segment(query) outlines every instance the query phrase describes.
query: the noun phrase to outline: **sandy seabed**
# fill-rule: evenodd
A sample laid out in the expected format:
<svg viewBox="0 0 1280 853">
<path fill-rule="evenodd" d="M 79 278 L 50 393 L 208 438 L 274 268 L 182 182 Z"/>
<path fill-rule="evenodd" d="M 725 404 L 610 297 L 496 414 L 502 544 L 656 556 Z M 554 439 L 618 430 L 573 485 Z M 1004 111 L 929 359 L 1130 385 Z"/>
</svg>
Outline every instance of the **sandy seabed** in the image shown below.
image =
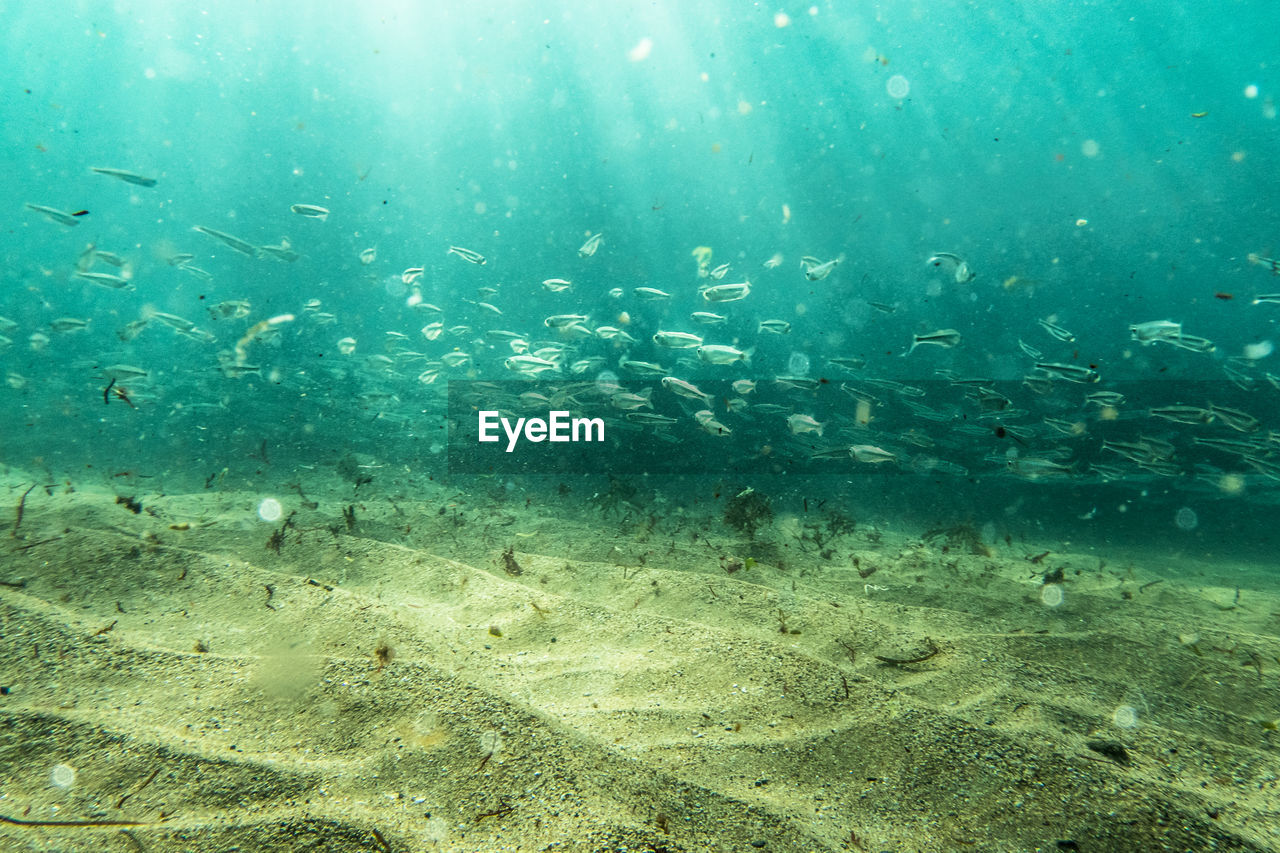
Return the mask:
<svg viewBox="0 0 1280 853">
<path fill-rule="evenodd" d="M 37 487 L 15 529 L 13 507 L 33 479 L 10 473 L 0 550 L 0 849 L 73 851 L 753 851 L 1280 851 L 1280 647 L 1277 596 L 1223 561 L 1177 566 L 1072 551 L 1058 542 L 981 545 L 965 528 L 915 532 L 837 527 L 791 543 L 781 522 L 749 541 L 714 518 L 639 513 L 584 501 L 539 507 L 441 491 L 412 500 L 286 500 L 287 523 L 259 521 L 252 493 L 135 494 L 132 509 L 114 492 Z"/>
</svg>

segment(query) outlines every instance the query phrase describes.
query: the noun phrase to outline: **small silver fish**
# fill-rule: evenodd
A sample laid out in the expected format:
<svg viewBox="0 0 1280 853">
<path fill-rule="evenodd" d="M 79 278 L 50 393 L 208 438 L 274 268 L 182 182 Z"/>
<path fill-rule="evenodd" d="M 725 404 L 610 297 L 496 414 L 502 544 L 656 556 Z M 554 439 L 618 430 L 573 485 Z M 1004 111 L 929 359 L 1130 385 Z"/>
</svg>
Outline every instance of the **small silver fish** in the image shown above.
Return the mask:
<svg viewBox="0 0 1280 853">
<path fill-rule="evenodd" d="M 47 206 L 39 205 L 26 202 L 25 207 L 33 211 L 41 214 L 53 221 L 68 226 L 77 226 L 79 223 L 79 219 L 73 215 Z"/>
<path fill-rule="evenodd" d="M 954 280 L 958 283 L 966 283 L 976 278 L 976 274 L 972 271 L 967 262 L 957 255 L 946 252 L 934 252 L 927 260 L 927 264 L 937 267 L 947 265 L 952 268 Z"/>
<path fill-rule="evenodd" d="M 258 251 L 260 256 L 264 255 L 282 261 L 289 262 L 293 262 L 299 259 L 300 255 L 292 249 L 290 241 L 286 238 L 282 238 L 280 245 L 266 245 L 258 247 Z"/>
<path fill-rule="evenodd" d="M 74 275 L 93 284 L 106 288 L 120 290 L 131 290 L 135 289 L 129 280 L 114 274 L 77 271 Z"/>
<path fill-rule="evenodd" d="M 668 375 L 661 380 L 662 386 L 676 395 L 699 401 L 707 406 L 711 405 L 711 396 L 705 393 L 689 382 Z"/>
<path fill-rule="evenodd" d="M 1065 342 L 1075 342 L 1075 335 L 1063 328 L 1048 320 L 1041 319 L 1037 321 L 1050 335 L 1059 340 Z"/>
<path fill-rule="evenodd" d="M 1053 377 L 1081 383 L 1091 383 L 1099 381 L 1100 376 L 1096 370 L 1085 366 L 1055 363 L 1037 362 L 1035 367 Z"/>
<path fill-rule="evenodd" d="M 326 220 L 330 213 L 328 209 L 315 205 L 298 203 L 291 205 L 290 210 L 296 214 L 309 218 L 317 219 L 322 222 Z"/>
<path fill-rule="evenodd" d="M 666 369 L 660 365 L 654 363 L 634 360 L 630 360 L 623 358 L 619 363 L 620 368 L 638 374 L 652 376 L 661 376 L 666 373 Z"/>
<path fill-rule="evenodd" d="M 643 300 L 648 301 L 655 301 L 668 299 L 672 296 L 666 292 L 656 288 L 641 286 L 633 289 L 634 295 Z"/>
<path fill-rule="evenodd" d="M 660 330 L 652 336 L 652 340 L 659 346 L 676 349 L 688 349 L 702 346 L 704 340 L 700 337 L 689 333 L 664 331 Z"/>
<path fill-rule="evenodd" d="M 565 314 L 561 315 L 553 315 L 544 319 L 544 325 L 549 328 L 559 329 L 573 324 L 582 322 L 588 319 L 587 315 Z"/>
<path fill-rule="evenodd" d="M 731 435 L 731 430 L 727 427 L 715 419 L 714 413 L 709 410 L 702 410 L 695 413 L 693 416 L 696 422 L 707 432 L 713 435 L 720 436 L 727 436 Z"/>
<path fill-rule="evenodd" d="M 715 285 L 705 288 L 701 291 L 703 298 L 708 302 L 716 303 L 736 301 L 743 299 L 750 293 L 750 283 L 745 281 L 740 283 Z"/>
<path fill-rule="evenodd" d="M 817 433 L 818 436 L 822 437 L 825 424 L 817 422 L 813 417 L 805 414 L 793 414 L 787 418 L 788 427 L 793 434 L 798 435 L 812 432 Z"/>
<path fill-rule="evenodd" d="M 839 258 L 824 262 L 820 262 L 815 258 L 807 256 L 801 260 L 801 265 L 804 271 L 805 278 L 812 282 L 823 280 L 828 277 L 840 261 Z"/>
<path fill-rule="evenodd" d="M 552 292 L 562 292 L 572 287 L 572 282 L 568 280 L 559 278 L 551 278 L 543 281 L 542 284 L 544 288 Z"/>
<path fill-rule="evenodd" d="M 233 249 L 251 257 L 257 257 L 259 253 L 257 247 L 232 235 L 205 226 L 197 225 L 192 229 L 218 240 Z"/>
<path fill-rule="evenodd" d="M 145 187 L 154 187 L 157 183 L 156 179 L 145 177 L 136 173 L 125 170 L 101 167 L 91 167 L 91 171 L 98 174 L 114 177 L 125 182 Z"/>
<path fill-rule="evenodd" d="M 697 354 L 701 360 L 709 364 L 722 365 L 735 363 L 741 361 L 750 364 L 750 360 L 753 350 L 744 351 L 732 346 L 722 345 L 704 345 L 697 348 Z"/>
<path fill-rule="evenodd" d="M 483 265 L 487 262 L 485 257 L 479 253 L 462 247 L 454 246 L 450 246 L 447 253 L 456 255 L 464 260 L 477 265 Z"/>
<path fill-rule="evenodd" d="M 791 329 L 791 324 L 786 321 L 775 319 L 768 319 L 759 322 L 758 332 L 767 332 L 780 335 L 789 333 Z"/>
<path fill-rule="evenodd" d="M 361 251 L 359 255 L 359 259 L 362 265 L 370 265 L 376 260 L 377 254 L 377 250 L 375 246 Z"/>
<path fill-rule="evenodd" d="M 1145 345 L 1172 337 L 1181 336 L 1182 327 L 1180 323 L 1166 320 L 1150 321 L 1134 324 L 1129 327 L 1132 339 Z"/>
<path fill-rule="evenodd" d="M 249 300 L 226 300 L 208 308 L 210 314 L 215 320 L 224 319 L 237 319 L 245 317 L 250 313 L 251 307 Z"/>
<path fill-rule="evenodd" d="M 602 243 L 603 233 L 597 233 L 590 236 L 583 245 L 579 248 L 578 253 L 580 257 L 589 257 L 595 255 Z"/>
<path fill-rule="evenodd" d="M 849 453 L 856 461 L 871 464 L 880 464 L 897 460 L 896 454 L 876 446 L 868 445 L 852 445 L 849 449 Z"/>
<path fill-rule="evenodd" d="M 942 329 L 923 335 L 914 335 L 911 348 L 904 355 L 910 355 L 918 346 L 926 344 L 939 346 L 945 348 L 953 348 L 961 342 L 961 334 L 953 329 Z"/>
</svg>

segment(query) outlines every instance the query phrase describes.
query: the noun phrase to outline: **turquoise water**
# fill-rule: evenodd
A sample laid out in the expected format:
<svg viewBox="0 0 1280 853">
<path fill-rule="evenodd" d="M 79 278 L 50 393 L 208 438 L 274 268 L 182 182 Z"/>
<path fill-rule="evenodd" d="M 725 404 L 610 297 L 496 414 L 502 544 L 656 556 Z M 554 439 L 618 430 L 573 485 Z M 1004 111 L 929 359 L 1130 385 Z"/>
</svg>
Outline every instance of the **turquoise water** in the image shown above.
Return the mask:
<svg viewBox="0 0 1280 853">
<path fill-rule="evenodd" d="M 609 472 L 681 496 L 680 472 L 746 486 L 763 477 L 783 505 L 817 497 L 981 521 L 1015 518 L 1071 536 L 1252 548 L 1265 539 L 1279 480 L 1274 304 L 1254 299 L 1280 289 L 1264 259 L 1277 255 L 1275 81 L 1266 5 L 947 4 L 770 8 L 732 4 L 483 5 L 461 11 L 438 4 L 309 5 L 221 3 L 199 10 L 160 4 L 5 4 L 3 135 L 9 177 L 0 187 L 4 336 L 0 459 L 11 466 L 102 484 L 127 471 L 174 491 L 229 483 L 266 491 L 355 452 L 418 477 L 449 480 L 494 472 L 535 493 L 556 487 L 539 476 L 601 484 Z M 604 445 L 485 455 L 466 435 L 476 407 L 515 412 L 525 390 L 607 424 Z M 651 340 L 664 330 L 751 352 L 750 360 L 722 366 Z M 510 332 L 554 366 L 531 380 L 506 363 L 519 350 L 495 332 Z M 611 400 L 619 390 L 645 394 L 662 424 L 637 423 Z M 1181 324 L 1172 341 L 1134 341 L 1130 325 L 1165 320 Z M 705 288 L 747 281 L 752 292 L 739 302 L 709 302 Z M 681 398 L 660 384 L 665 375 L 693 383 L 708 399 Z M 578 314 L 583 337 L 547 326 L 547 316 Z M 1175 403 L 1196 408 L 1188 424 L 1150 414 Z M 238 251 L 195 225 L 278 251 Z M 887 463 L 854 461 L 852 445 L 883 449 Z M 121 168 L 156 182 L 153 187 L 90 171 Z M 805 274 L 804 257 L 838 262 L 821 278 Z M 956 346 L 911 343 L 945 329 L 957 333 Z M 55 332 L 49 324 L 66 317 L 89 321 L 82 331 Z M 1096 381 L 1075 382 L 1037 364 L 1064 365 Z M 1125 396 L 1109 409 L 1084 397 L 1101 390 Z M 213 316 L 229 300 L 247 300 L 244 316 Z M 123 363 L 147 372 L 114 380 L 107 367 Z M 775 377 L 799 374 L 816 388 L 778 386 Z M 824 424 L 822 435 L 791 426 L 792 415 Z M 64 225 L 24 204 L 78 215 Z M 299 203 L 330 210 L 324 220 L 291 211 Z M 653 376 L 623 367 L 624 360 L 659 364 Z M 118 275 L 118 290 L 75 274 Z M 720 312 L 725 321 L 703 326 L 691 312 Z M 790 324 L 784 335 L 760 329 L 766 319 Z M 593 234 L 604 235 L 594 255 L 578 251 Z M 471 264 L 452 245 L 484 256 Z"/>
</svg>

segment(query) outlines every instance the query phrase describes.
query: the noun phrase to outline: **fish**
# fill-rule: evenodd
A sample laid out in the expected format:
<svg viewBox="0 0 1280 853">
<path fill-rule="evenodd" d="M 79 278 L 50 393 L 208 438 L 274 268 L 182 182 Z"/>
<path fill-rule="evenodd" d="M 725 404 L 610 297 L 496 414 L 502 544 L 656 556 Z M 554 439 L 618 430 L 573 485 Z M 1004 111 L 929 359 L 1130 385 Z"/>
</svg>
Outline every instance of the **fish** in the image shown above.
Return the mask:
<svg viewBox="0 0 1280 853">
<path fill-rule="evenodd" d="M 89 324 L 89 320 L 69 317 L 62 317 L 54 320 L 49 323 L 50 328 L 54 331 L 62 333 L 68 333 L 78 331 L 85 330 Z"/>
<path fill-rule="evenodd" d="M 258 247 L 227 233 L 203 226 L 192 226 L 194 230 L 220 241 L 231 248 L 246 255 L 257 258 L 259 254 Z"/>
<path fill-rule="evenodd" d="M 535 375 L 549 371 L 559 372 L 560 368 L 556 362 L 533 355 L 524 354 L 511 356 L 504 360 L 504 366 L 509 370 L 528 375 Z"/>
<path fill-rule="evenodd" d="M 1150 321 L 1134 324 L 1129 327 L 1132 339 L 1145 345 L 1181 335 L 1182 327 L 1180 323 L 1165 320 Z"/>
<path fill-rule="evenodd" d="M 761 320 L 758 327 L 758 332 L 767 332 L 780 335 L 789 333 L 791 329 L 791 324 L 786 321 L 775 319 Z"/>
<path fill-rule="evenodd" d="M 728 318 L 726 316 L 717 314 L 710 312 L 699 311 L 694 312 L 690 315 L 691 319 L 701 324 L 708 325 L 714 325 L 726 322 Z"/>
<path fill-rule="evenodd" d="M 761 265 L 766 269 L 774 269 L 780 266 L 784 261 L 784 256 L 780 253 L 775 253 Z"/>
<path fill-rule="evenodd" d="M 1102 407 L 1118 407 L 1124 403 L 1126 399 L 1124 395 L 1118 392 L 1112 391 L 1096 391 L 1085 395 L 1086 404 L 1090 403 L 1098 405 Z"/>
<path fill-rule="evenodd" d="M 1043 353 L 1027 344 L 1020 339 L 1018 339 L 1018 344 L 1023 353 L 1034 360 L 1041 360 L 1044 358 Z"/>
<path fill-rule="evenodd" d="M 128 381 L 149 378 L 150 373 L 146 369 L 126 364 L 114 364 L 103 367 L 103 377 L 107 379 L 111 379 Z"/>
<path fill-rule="evenodd" d="M 852 357 L 833 357 L 828 359 L 831 364 L 849 371 L 855 371 L 862 370 L 866 365 L 866 360 L 862 358 Z"/>
<path fill-rule="evenodd" d="M 1256 417 L 1239 410 L 1221 407 L 1211 404 L 1209 408 L 1216 419 L 1239 432 L 1254 432 L 1261 428 L 1261 421 Z"/>
<path fill-rule="evenodd" d="M 749 365 L 753 350 L 740 350 L 735 347 L 726 345 L 704 345 L 697 347 L 696 352 L 699 358 L 708 364 L 721 365 L 736 363 L 740 361 Z"/>
<path fill-rule="evenodd" d="M 791 414 L 787 420 L 788 426 L 792 434 L 798 435 L 813 432 L 822 437 L 825 424 L 817 422 L 813 417 L 805 414 Z"/>
<path fill-rule="evenodd" d="M 565 314 L 561 315 L 553 315 L 544 319 L 544 325 L 549 328 L 560 329 L 589 319 L 587 315 Z"/>
<path fill-rule="evenodd" d="M 498 316 L 502 316 L 503 312 L 495 306 L 486 302 L 475 302 L 476 307 Z"/>
<path fill-rule="evenodd" d="M 915 348 L 923 344 L 934 345 L 946 348 L 953 348 L 961 342 L 961 334 L 953 329 L 942 329 L 923 335 L 914 335 L 912 346 L 903 356 L 911 354 Z"/>
<path fill-rule="evenodd" d="M 1264 257 L 1254 253 L 1249 253 L 1247 257 L 1248 261 L 1252 264 L 1260 265 L 1268 267 L 1273 275 L 1280 274 L 1280 260 Z"/>
<path fill-rule="evenodd" d="M 669 299 L 671 294 L 656 288 L 641 286 L 633 289 L 633 294 L 639 298 L 646 301 L 653 301 Z"/>
<path fill-rule="evenodd" d="M 149 323 L 149 319 L 140 319 L 131 322 L 117 330 L 116 334 L 119 340 L 127 343 L 137 338 Z"/>
<path fill-rule="evenodd" d="M 756 381 L 745 379 L 741 379 L 733 382 L 731 386 L 736 394 L 745 395 L 753 392 L 756 387 Z"/>
<path fill-rule="evenodd" d="M 654 376 L 661 376 L 667 372 L 665 368 L 657 364 L 643 361 L 629 360 L 624 357 L 619 363 L 619 368 L 643 375 Z"/>
<path fill-rule="evenodd" d="M 101 250 L 95 250 L 93 253 L 93 260 L 100 260 L 109 265 L 119 268 L 124 268 L 128 263 L 125 258 L 112 252 Z"/>
<path fill-rule="evenodd" d="M 572 287 L 572 282 L 568 280 L 559 278 L 549 278 L 542 282 L 543 287 L 549 291 L 554 292 L 562 292 Z"/>
<path fill-rule="evenodd" d="M 602 244 L 603 234 L 599 232 L 590 236 L 578 250 L 579 257 L 587 257 L 594 256 Z"/>
<path fill-rule="evenodd" d="M 91 167 L 91 171 L 98 174 L 114 177 L 128 183 L 150 188 L 156 186 L 157 180 L 152 178 L 146 177 L 130 171 L 118 169 L 102 167 Z"/>
<path fill-rule="evenodd" d="M 355 352 L 357 345 L 356 339 L 352 337 L 345 337 L 338 340 L 337 345 L 338 351 L 343 355 L 350 355 Z"/>
<path fill-rule="evenodd" d="M 714 413 L 709 410 L 700 410 L 693 415 L 696 422 L 707 432 L 713 435 L 720 436 L 727 436 L 731 435 L 731 430 L 727 427 L 715 419 Z"/>
<path fill-rule="evenodd" d="M 281 314 L 261 321 L 249 327 L 235 345 L 235 365 L 245 365 L 247 358 L 247 349 L 248 345 L 258 339 L 267 340 L 272 339 L 280 333 L 280 327 L 295 320 L 295 314 Z M 193 328 L 184 332 L 188 334 L 200 331 Z"/>
<path fill-rule="evenodd" d="M 485 265 L 487 262 L 485 257 L 481 254 L 472 250 L 456 246 L 450 246 L 446 254 L 452 254 L 457 256 L 470 263 L 478 265 Z"/>
<path fill-rule="evenodd" d="M 180 316 L 164 312 L 152 310 L 146 313 L 147 320 L 156 320 L 177 330 L 182 331 L 188 331 L 195 328 L 195 323 Z"/>
<path fill-rule="evenodd" d="M 858 462 L 876 464 L 897 461 L 897 455 L 889 451 L 874 445 L 852 445 L 849 449 L 850 456 Z"/>
<path fill-rule="evenodd" d="M 308 204 L 298 203 L 291 205 L 290 210 L 294 213 L 309 218 L 317 219 L 322 222 L 326 220 L 330 213 L 328 209 L 316 205 Z"/>
<path fill-rule="evenodd" d="M 16 322 L 0 315 L 0 334 L 6 334 L 16 330 L 20 325 Z"/>
<path fill-rule="evenodd" d="M 605 358 L 597 356 L 578 360 L 570 364 L 570 372 L 576 375 L 580 375 L 589 371 L 597 370 L 601 368 L 607 363 Z"/>
<path fill-rule="evenodd" d="M 664 426 L 673 424 L 678 422 L 677 418 L 649 412 L 631 411 L 626 416 L 627 420 L 641 424 L 655 426 Z"/>
<path fill-rule="evenodd" d="M 1257 296 L 1252 300 L 1252 304 L 1256 305 L 1261 304 L 1280 304 L 1280 293 L 1272 293 L 1270 294 L 1261 294 Z"/>
<path fill-rule="evenodd" d="M 712 285 L 703 289 L 700 293 L 707 302 L 716 303 L 736 301 L 743 299 L 750 293 L 750 284 L 747 280 L 740 283 Z"/>
<path fill-rule="evenodd" d="M 1035 368 L 1053 377 L 1081 383 L 1091 383 L 1098 382 L 1100 378 L 1098 371 L 1087 366 L 1045 362 L 1036 362 Z"/>
<path fill-rule="evenodd" d="M 49 344 L 51 340 L 49 337 L 41 332 L 33 332 L 28 338 L 28 343 L 30 350 L 38 352 L 44 350 Z"/>
<path fill-rule="evenodd" d="M 1059 340 L 1065 342 L 1075 342 L 1075 335 L 1063 328 L 1048 320 L 1041 319 L 1037 321 L 1050 335 Z"/>
<path fill-rule="evenodd" d="M 661 381 L 663 387 L 675 394 L 685 398 L 702 402 L 706 407 L 711 405 L 711 395 L 705 393 L 692 384 L 676 377 L 666 376 Z"/>
<path fill-rule="evenodd" d="M 808 377 L 796 376 L 778 376 L 774 378 L 774 383 L 783 387 L 806 392 L 816 391 L 820 385 L 819 380 Z"/>
<path fill-rule="evenodd" d="M 665 331 L 660 330 L 652 336 L 653 342 L 659 346 L 676 349 L 686 349 L 700 347 L 703 343 L 703 338 L 689 333 Z"/>
<path fill-rule="evenodd" d="M 976 276 L 966 261 L 956 254 L 945 252 L 935 252 L 927 259 L 926 263 L 935 267 L 939 267 L 945 264 L 952 267 L 954 282 L 962 284 L 973 280 Z"/>
<path fill-rule="evenodd" d="M 52 221 L 68 226 L 75 226 L 79 224 L 79 220 L 74 214 L 70 214 L 47 206 L 30 203 L 24 205 L 28 209 L 41 214 Z"/>
<path fill-rule="evenodd" d="M 248 316 L 251 307 L 249 300 L 226 300 L 208 308 L 211 317 L 216 320 L 223 319 L 238 319 Z"/>
<path fill-rule="evenodd" d="M 1147 410 L 1150 416 L 1177 423 L 1188 424 L 1210 424 L 1215 418 L 1214 411 L 1200 407 L 1177 404 L 1151 408 Z"/>
<path fill-rule="evenodd" d="M 287 262 L 293 262 L 297 260 L 301 257 L 298 253 L 292 250 L 291 243 L 287 238 L 282 238 L 280 245 L 265 245 L 258 247 L 258 253 L 260 257 L 264 256 Z"/>
<path fill-rule="evenodd" d="M 1049 459 L 1037 457 L 1014 457 L 1007 460 L 1006 465 L 1011 472 L 1019 476 L 1032 480 L 1050 477 L 1072 476 L 1075 472 L 1072 466 L 1063 464 Z"/>
<path fill-rule="evenodd" d="M 195 277 L 205 281 L 211 281 L 213 277 L 212 274 L 200 268 L 187 264 L 182 264 L 179 269 Z"/>
<path fill-rule="evenodd" d="M 241 378 L 248 375 L 252 375 L 261 376 L 262 369 L 260 365 L 239 364 L 234 362 L 229 361 L 219 366 L 219 369 L 225 377 L 235 379 Z"/>
<path fill-rule="evenodd" d="M 711 270 L 708 274 L 711 279 L 718 281 L 723 279 L 730 269 L 731 265 L 728 263 L 723 263 Z"/>
<path fill-rule="evenodd" d="M 600 326 L 595 331 L 595 336 L 601 339 L 608 340 L 620 340 L 629 343 L 634 343 L 638 340 L 620 328 L 609 326 Z"/>
<path fill-rule="evenodd" d="M 643 408 L 653 409 L 651 400 L 652 388 L 645 388 L 642 392 L 636 393 L 621 391 L 615 393 L 610 396 L 610 404 L 615 408 L 625 411 L 633 411 Z"/>
<path fill-rule="evenodd" d="M 441 356 L 441 361 L 447 366 L 453 368 L 461 367 L 472 362 L 472 357 L 469 353 L 458 350 L 454 350 Z M 513 358 L 521 358 L 521 356 L 516 356 Z"/>
<path fill-rule="evenodd" d="M 829 276 L 841 259 L 839 258 L 824 262 L 820 262 L 815 258 L 807 256 L 801 259 L 801 267 L 803 268 L 806 279 L 811 282 L 823 280 Z"/>
<path fill-rule="evenodd" d="M 1179 332 L 1179 335 L 1159 338 L 1161 341 L 1175 347 L 1198 353 L 1212 353 L 1217 349 L 1213 341 L 1203 337 Z"/>
<path fill-rule="evenodd" d="M 78 271 L 73 274 L 77 277 L 104 288 L 119 290 L 135 290 L 134 285 L 127 279 L 113 274 Z"/>
<path fill-rule="evenodd" d="M 177 253 L 166 258 L 167 263 L 172 266 L 181 266 L 193 260 L 194 260 L 195 255 L 190 253 Z"/>
<path fill-rule="evenodd" d="M 615 299 L 621 299 L 624 293 L 623 289 L 619 287 L 616 287 L 609 290 L 608 293 L 609 297 Z"/>
</svg>

